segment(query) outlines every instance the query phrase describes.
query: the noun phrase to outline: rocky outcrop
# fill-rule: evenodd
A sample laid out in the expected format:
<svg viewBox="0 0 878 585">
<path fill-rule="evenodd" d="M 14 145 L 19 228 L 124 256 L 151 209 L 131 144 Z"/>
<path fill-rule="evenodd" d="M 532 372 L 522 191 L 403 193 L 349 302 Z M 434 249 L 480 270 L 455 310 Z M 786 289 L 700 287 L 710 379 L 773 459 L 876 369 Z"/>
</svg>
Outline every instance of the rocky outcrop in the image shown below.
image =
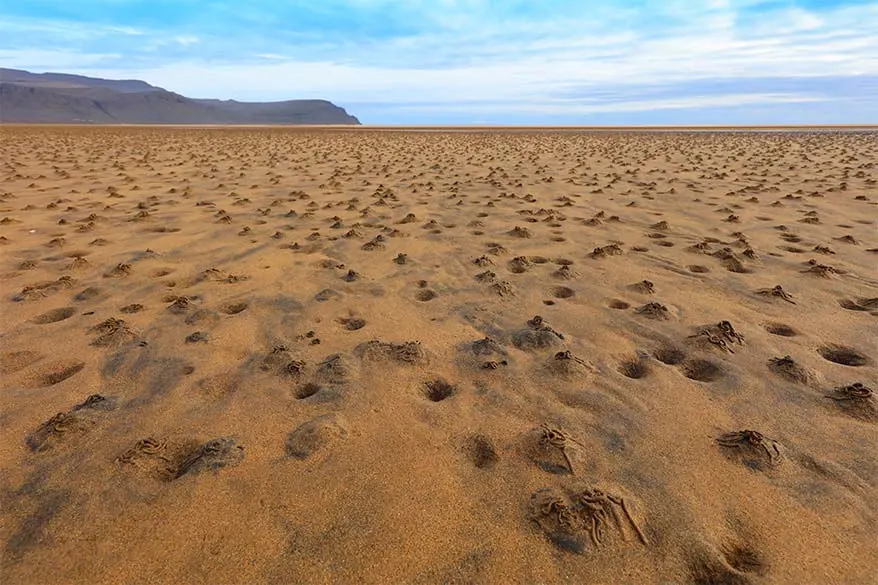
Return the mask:
<svg viewBox="0 0 878 585">
<path fill-rule="evenodd" d="M 0 69 L 0 122 L 7 123 L 184 124 L 253 125 L 342 124 L 359 124 L 357 118 L 348 114 L 344 109 L 324 100 L 295 100 L 276 102 L 240 102 L 232 100 L 192 99 L 137 80 L 110 80 L 57 73 L 35 74 L 22 70 Z"/>
</svg>

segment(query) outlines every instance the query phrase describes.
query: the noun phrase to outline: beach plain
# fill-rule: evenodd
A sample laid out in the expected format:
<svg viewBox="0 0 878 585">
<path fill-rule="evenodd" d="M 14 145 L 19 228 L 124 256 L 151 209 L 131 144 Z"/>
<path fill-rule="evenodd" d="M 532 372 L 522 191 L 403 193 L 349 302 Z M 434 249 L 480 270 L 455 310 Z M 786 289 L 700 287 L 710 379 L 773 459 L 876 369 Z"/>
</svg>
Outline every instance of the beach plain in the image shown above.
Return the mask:
<svg viewBox="0 0 878 585">
<path fill-rule="evenodd" d="M 878 314 L 878 134 L 866 129 L 662 130 L 231 128 L 4 126 L 0 178 L 0 375 L 0 533 L 3 583 L 869 583 L 878 571 L 878 434 L 876 318 Z"/>
</svg>

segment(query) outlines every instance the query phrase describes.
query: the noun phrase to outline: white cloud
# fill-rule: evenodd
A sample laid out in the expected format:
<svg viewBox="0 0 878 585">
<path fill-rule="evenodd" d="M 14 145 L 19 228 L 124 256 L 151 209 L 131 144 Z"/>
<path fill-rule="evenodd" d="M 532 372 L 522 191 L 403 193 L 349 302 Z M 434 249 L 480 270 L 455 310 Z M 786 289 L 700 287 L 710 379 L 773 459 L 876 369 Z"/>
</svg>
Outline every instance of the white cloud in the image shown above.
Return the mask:
<svg viewBox="0 0 878 585">
<path fill-rule="evenodd" d="M 127 26 L 111 26 L 94 23 L 85 24 L 77 22 L 58 20 L 9 17 L 4 17 L 0 21 L 0 33 L 6 37 L 7 41 L 1 44 L 10 43 L 9 39 L 15 36 L 26 40 L 30 37 L 31 43 L 39 35 L 49 35 L 52 45 L 63 45 L 65 41 L 75 41 L 113 36 L 133 37 L 149 34 L 145 29 Z"/>
<path fill-rule="evenodd" d="M 571 100 L 567 102 L 554 101 L 492 104 L 478 103 L 463 103 L 432 105 L 428 104 L 402 105 L 396 107 L 402 111 L 431 113 L 440 112 L 454 112 L 480 114 L 490 113 L 535 114 L 573 114 L 582 115 L 602 113 L 618 113 L 663 110 L 729 107 L 763 104 L 788 104 L 826 101 L 826 98 L 788 94 L 768 93 L 756 94 L 741 93 L 716 96 L 701 96 L 681 97 L 647 100 L 617 101 L 606 103 L 584 103 L 579 100 Z"/>
<path fill-rule="evenodd" d="M 737 78 L 878 75 L 878 52 L 867 37 L 811 34 L 794 42 L 783 39 L 748 39 L 717 37 L 707 34 L 675 38 L 636 39 L 622 35 L 596 44 L 587 39 L 575 39 L 566 45 L 562 39 L 539 40 L 533 44 L 495 45 L 487 58 L 459 64 L 456 58 L 437 68 L 419 67 L 415 64 L 398 66 L 365 65 L 352 59 L 345 62 L 288 60 L 279 54 L 260 55 L 260 60 L 230 64 L 182 61 L 155 67 L 98 70 L 102 76 L 133 75 L 188 95 L 234 97 L 241 99 L 280 99 L 286 97 L 326 97 L 340 101 L 400 103 L 417 101 L 446 102 L 485 100 L 503 101 L 550 99 L 568 91 L 634 86 L 638 84 L 676 83 L 715 78 Z M 517 59 L 494 58 L 515 51 Z M 210 68 L 210 76 L 201 74 Z"/>
<path fill-rule="evenodd" d="M 116 33 L 125 35 L 136 36 L 142 36 L 148 33 L 144 30 L 132 27 L 122 26 L 109 26 L 102 29 L 102 30 L 109 33 Z"/>
<path fill-rule="evenodd" d="M 0 49 L 0 63 L 6 64 L 10 67 L 15 67 L 40 71 L 54 71 L 75 72 L 89 66 L 121 58 L 122 54 L 114 53 L 91 53 L 85 54 L 69 51 L 41 50 L 10 50 Z"/>
</svg>

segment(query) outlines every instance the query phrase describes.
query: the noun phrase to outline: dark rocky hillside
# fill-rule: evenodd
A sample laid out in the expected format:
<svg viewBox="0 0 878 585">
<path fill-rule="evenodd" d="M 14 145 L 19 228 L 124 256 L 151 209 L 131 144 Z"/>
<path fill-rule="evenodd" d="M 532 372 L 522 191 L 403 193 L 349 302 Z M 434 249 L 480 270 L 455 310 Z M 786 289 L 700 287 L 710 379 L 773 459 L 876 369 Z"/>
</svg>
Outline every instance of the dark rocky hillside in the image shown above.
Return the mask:
<svg viewBox="0 0 878 585">
<path fill-rule="evenodd" d="M 56 73 L 37 74 L 13 69 L 0 69 L 0 122 L 10 123 L 185 124 L 277 124 L 359 124 L 357 118 L 348 114 L 345 110 L 325 100 L 295 100 L 259 103 L 189 98 L 139 80 L 111 80 Z"/>
</svg>

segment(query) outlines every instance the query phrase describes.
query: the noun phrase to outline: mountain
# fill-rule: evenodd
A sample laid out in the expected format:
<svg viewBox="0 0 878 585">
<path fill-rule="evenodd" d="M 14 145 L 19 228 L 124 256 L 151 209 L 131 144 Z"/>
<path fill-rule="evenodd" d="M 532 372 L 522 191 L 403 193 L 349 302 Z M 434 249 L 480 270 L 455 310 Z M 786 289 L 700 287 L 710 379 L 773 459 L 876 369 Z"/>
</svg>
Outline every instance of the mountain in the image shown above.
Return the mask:
<svg viewBox="0 0 878 585">
<path fill-rule="evenodd" d="M 112 80 L 58 73 L 35 74 L 27 71 L 0 68 L 0 123 L 184 124 L 206 124 L 229 125 L 258 124 L 286 125 L 305 124 L 360 124 L 357 118 L 348 114 L 345 110 L 325 100 L 295 100 L 275 102 L 240 102 L 232 100 L 200 99 L 189 98 L 139 80 Z"/>
</svg>

